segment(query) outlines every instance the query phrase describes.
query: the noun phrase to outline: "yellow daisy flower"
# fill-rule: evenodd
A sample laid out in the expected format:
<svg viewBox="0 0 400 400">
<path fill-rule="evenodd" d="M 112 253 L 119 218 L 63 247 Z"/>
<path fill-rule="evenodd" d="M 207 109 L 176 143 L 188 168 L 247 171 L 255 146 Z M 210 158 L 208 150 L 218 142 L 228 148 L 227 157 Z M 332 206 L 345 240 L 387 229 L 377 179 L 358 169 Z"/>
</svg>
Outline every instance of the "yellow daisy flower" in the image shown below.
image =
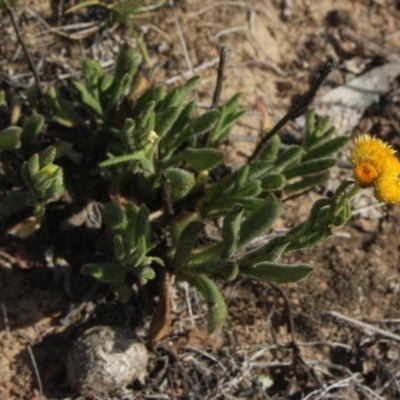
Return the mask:
<svg viewBox="0 0 400 400">
<path fill-rule="evenodd" d="M 377 199 L 382 202 L 389 203 L 395 203 L 400 202 L 400 180 L 398 174 L 382 174 L 377 180 L 374 186 L 374 194 Z"/>
<path fill-rule="evenodd" d="M 400 162 L 395 155 L 395 151 L 393 147 L 381 140 L 367 134 L 358 137 L 350 155 L 350 162 L 352 163 L 354 171 L 354 177 L 359 186 L 363 188 L 373 186 L 382 174 L 392 174 L 392 176 L 396 176 L 400 171 Z"/>
</svg>

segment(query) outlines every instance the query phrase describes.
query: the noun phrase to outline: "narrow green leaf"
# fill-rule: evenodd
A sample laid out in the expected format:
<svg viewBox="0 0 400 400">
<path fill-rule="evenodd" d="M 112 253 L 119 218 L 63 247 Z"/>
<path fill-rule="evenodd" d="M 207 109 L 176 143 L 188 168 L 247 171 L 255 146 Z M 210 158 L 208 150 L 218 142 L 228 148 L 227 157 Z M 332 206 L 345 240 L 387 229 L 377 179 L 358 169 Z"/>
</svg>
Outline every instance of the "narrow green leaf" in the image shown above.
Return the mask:
<svg viewBox="0 0 400 400">
<path fill-rule="evenodd" d="M 175 272 L 185 267 L 189 259 L 189 257 L 196 244 L 198 237 L 204 225 L 201 221 L 192 221 L 185 227 L 180 237 L 176 247 L 174 262 L 174 266 Z"/>
<path fill-rule="evenodd" d="M 124 125 L 122 129 L 122 133 L 121 138 L 124 145 L 130 152 L 134 153 L 137 149 L 137 145 L 135 140 L 134 133 L 136 125 L 135 121 L 129 118 L 127 118 L 124 123 Z"/>
<path fill-rule="evenodd" d="M 257 264 L 252 268 L 240 268 L 240 274 L 249 275 L 266 281 L 282 283 L 297 282 L 307 277 L 313 269 L 313 267 L 307 264 L 294 265 L 286 264 L 280 264 L 269 262 L 265 262 Z"/>
<path fill-rule="evenodd" d="M 180 108 L 175 106 L 170 106 L 164 110 L 161 114 L 156 116 L 156 121 L 154 129 L 157 134 L 160 138 L 163 138 L 171 128 L 177 120 L 180 114 Z"/>
<path fill-rule="evenodd" d="M 181 236 L 183 231 L 190 222 L 194 221 L 198 221 L 200 217 L 198 213 L 196 212 L 189 213 L 189 212 L 184 211 L 171 219 L 170 224 L 170 229 L 173 245 L 175 248 Z"/>
<path fill-rule="evenodd" d="M 306 175 L 319 173 L 323 172 L 336 165 L 336 160 L 332 158 L 317 158 L 319 159 L 302 162 L 298 165 L 285 169 L 283 173 L 287 180 L 297 177 Z"/>
<path fill-rule="evenodd" d="M 317 141 L 317 140 L 321 138 L 321 137 L 328 128 L 329 125 L 331 121 L 331 119 L 329 116 L 325 116 L 322 120 L 316 127 L 313 133 L 313 139 Z M 313 143 L 310 144 L 313 145 Z"/>
<path fill-rule="evenodd" d="M 238 248 L 241 248 L 272 227 L 277 218 L 281 215 L 283 208 L 282 204 L 275 198 L 273 196 L 269 196 L 249 214 L 242 224 Z"/>
<path fill-rule="evenodd" d="M 169 147 L 170 149 L 174 149 L 179 146 L 183 143 L 190 138 L 204 133 L 211 129 L 215 124 L 219 116 L 219 110 L 211 110 L 202 115 L 189 124 L 186 128 L 181 131 L 172 139 L 172 143 Z"/>
<path fill-rule="evenodd" d="M 27 167 L 28 167 L 28 171 L 31 178 L 35 176 L 44 165 L 41 165 L 39 153 L 34 153 L 26 163 Z"/>
<path fill-rule="evenodd" d="M 118 234 L 119 235 L 115 235 L 113 239 L 114 247 L 114 253 L 117 260 L 120 261 L 124 260 L 126 256 L 125 248 L 124 243 L 122 236 Z"/>
<path fill-rule="evenodd" d="M 206 302 L 208 310 L 208 334 L 215 334 L 221 329 L 222 325 L 226 318 L 227 314 L 227 308 L 223 298 L 216 284 L 205 275 L 203 274 L 198 275 L 185 278 L 187 281 L 199 291 Z"/>
<path fill-rule="evenodd" d="M 165 89 L 163 86 L 158 86 L 156 87 L 152 86 L 144 92 L 136 101 L 134 106 L 132 110 L 132 114 L 134 117 L 138 116 L 142 113 L 145 108 L 147 104 L 153 101 L 157 104 L 158 103 L 158 99 L 164 95 Z"/>
<path fill-rule="evenodd" d="M 300 146 L 294 145 L 293 145 L 286 150 L 278 156 L 274 164 L 273 172 L 280 172 L 289 166 L 298 163 L 302 155 L 303 151 L 303 150 Z"/>
<path fill-rule="evenodd" d="M 263 161 L 261 161 L 257 159 L 257 160 L 253 161 L 246 165 L 250 166 L 249 167 L 249 171 L 246 180 L 247 182 L 251 182 L 257 179 L 261 179 L 272 170 L 273 166 L 269 162 Z"/>
<path fill-rule="evenodd" d="M 142 204 L 139 209 L 137 215 L 136 225 L 135 229 L 139 237 L 142 236 L 147 239 L 150 233 L 150 220 L 149 222 L 150 212 L 148 208 L 147 208 L 145 204 Z"/>
<path fill-rule="evenodd" d="M 223 153 L 217 150 L 209 149 L 186 148 L 183 153 L 183 159 L 188 165 L 188 166 L 196 171 L 200 171 L 209 170 L 217 166 L 223 162 L 224 158 Z"/>
<path fill-rule="evenodd" d="M 102 117 L 104 116 L 104 112 L 100 103 L 87 89 L 82 83 L 78 82 L 73 82 L 74 89 L 74 94 L 75 98 L 81 105 L 94 112 L 98 115 Z"/>
<path fill-rule="evenodd" d="M 168 152 L 170 144 L 173 139 L 177 134 L 183 130 L 192 117 L 194 112 L 196 108 L 195 103 L 192 101 L 187 104 L 180 113 L 177 119 L 168 132 L 167 130 L 165 137 L 161 140 L 160 145 L 161 158 L 163 158 L 171 154 L 165 154 Z"/>
<path fill-rule="evenodd" d="M 82 63 L 82 73 L 85 80 L 87 86 L 91 94 L 98 100 L 100 100 L 100 92 L 99 94 L 100 87 L 100 83 L 104 75 L 104 72 L 99 63 L 95 60 L 84 60 Z"/>
<path fill-rule="evenodd" d="M 52 164 L 55 159 L 57 152 L 55 147 L 54 146 L 50 146 L 45 149 L 39 154 L 39 164 L 40 168 L 44 168 L 46 166 L 50 164 Z"/>
<path fill-rule="evenodd" d="M 256 197 L 260 194 L 262 193 L 261 182 L 262 181 L 256 180 L 241 188 L 232 194 L 236 197 Z"/>
<path fill-rule="evenodd" d="M 317 175 L 311 175 L 303 177 L 300 181 L 295 182 L 291 184 L 287 184 L 284 188 L 285 193 L 288 194 L 306 190 L 315 186 L 323 184 L 328 181 L 329 177 L 329 173 L 330 172 Z"/>
<path fill-rule="evenodd" d="M 171 90 L 161 103 L 158 109 L 163 110 L 169 107 L 174 106 L 181 107 L 188 94 L 193 90 L 197 83 L 200 77 L 194 77 L 189 80 L 183 85 Z"/>
<path fill-rule="evenodd" d="M 257 158 L 257 160 L 271 163 L 274 162 L 278 154 L 281 144 L 281 140 L 279 136 L 278 135 L 274 135 L 268 143 L 267 145 L 262 151 Z"/>
<path fill-rule="evenodd" d="M 195 272 L 199 274 L 204 274 L 214 279 L 221 279 L 225 281 L 230 281 L 234 280 L 237 276 L 239 272 L 239 268 L 237 262 L 232 261 L 225 259 L 218 260 L 212 260 L 204 263 L 192 264 L 189 268 L 191 272 Z"/>
<path fill-rule="evenodd" d="M 305 161 L 326 157 L 331 155 L 346 146 L 350 139 L 349 136 L 341 136 L 330 140 L 316 147 L 309 152 L 304 156 L 302 160 Z"/>
<path fill-rule="evenodd" d="M 241 220 L 243 215 L 244 207 L 238 203 L 232 211 L 225 216 L 222 229 L 222 247 L 221 258 L 225 259 L 229 259 L 236 250 L 239 240 L 241 224 Z"/>
<path fill-rule="evenodd" d="M 142 161 L 144 158 L 144 151 L 137 151 L 137 152 L 130 154 L 120 156 L 112 157 L 98 164 L 102 168 L 112 166 L 117 164 L 129 162 L 134 161 Z"/>
<path fill-rule="evenodd" d="M 275 191 L 280 190 L 284 187 L 286 183 L 286 179 L 284 174 L 279 173 L 273 173 L 269 174 L 261 180 L 261 187 L 263 191 Z"/>
<path fill-rule="evenodd" d="M 288 246 L 293 240 L 288 234 L 284 236 L 279 236 L 272 239 L 266 244 L 260 247 L 241 256 L 239 260 L 239 268 L 253 268 L 253 266 L 262 262 L 277 262 L 285 252 Z"/>
<path fill-rule="evenodd" d="M 83 265 L 81 269 L 81 273 L 85 275 L 90 275 L 102 282 L 106 283 L 123 282 L 126 272 L 126 271 L 122 265 L 118 263 L 95 263 Z"/>
<path fill-rule="evenodd" d="M 305 134 L 303 142 L 303 146 L 306 150 L 310 147 L 313 142 L 313 136 L 315 129 L 315 110 L 308 110 L 305 117 L 306 121 L 305 126 Z"/>
<path fill-rule="evenodd" d="M 23 144 L 32 143 L 30 142 L 35 142 L 39 135 L 43 127 L 44 123 L 45 120 L 43 116 L 38 114 L 39 115 L 34 115 L 24 120 L 23 129 L 21 136 L 21 140 Z"/>
</svg>

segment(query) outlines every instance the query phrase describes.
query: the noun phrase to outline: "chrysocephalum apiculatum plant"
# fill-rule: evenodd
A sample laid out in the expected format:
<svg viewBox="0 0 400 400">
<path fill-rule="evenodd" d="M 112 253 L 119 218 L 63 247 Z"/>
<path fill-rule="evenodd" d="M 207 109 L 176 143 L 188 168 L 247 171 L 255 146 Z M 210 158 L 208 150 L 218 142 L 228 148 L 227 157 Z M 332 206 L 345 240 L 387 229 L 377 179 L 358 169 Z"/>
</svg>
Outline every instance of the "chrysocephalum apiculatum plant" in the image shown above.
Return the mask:
<svg viewBox="0 0 400 400">
<path fill-rule="evenodd" d="M 226 306 L 215 280 L 229 281 L 242 274 L 273 282 L 295 282 L 306 277 L 313 268 L 306 263 L 297 265 L 281 263 L 281 257 L 291 252 L 316 245 L 331 237 L 335 228 L 350 219 L 350 199 L 361 189 L 352 182 L 344 182 L 330 198 L 322 198 L 313 205 L 309 217 L 303 222 L 258 248 L 248 251 L 249 244 L 272 228 L 284 209 L 278 195 L 288 195 L 314 187 L 327 181 L 330 169 L 335 163 L 334 153 L 348 142 L 347 135 L 336 137 L 327 117 L 317 124 L 313 111 L 307 112 L 304 138 L 299 145 L 282 146 L 279 136 L 275 135 L 258 147 L 252 157 L 236 171 L 223 174 L 224 154 L 219 148 L 227 139 L 230 130 L 243 114 L 239 107 L 240 94 L 235 95 L 224 105 L 211 109 L 196 117 L 195 103 L 189 99 L 198 79 L 193 77 L 186 83 L 167 92 L 163 86 L 143 87 L 143 80 L 137 72 L 138 66 L 133 50 L 122 44 L 113 75 L 107 75 L 96 61 L 88 60 L 82 66 L 83 82 L 73 82 L 73 101 L 65 99 L 56 87 L 32 87 L 28 94 L 33 114 L 18 126 L 15 117 L 9 127 L 0 132 L 0 151 L 15 151 L 36 142 L 45 120 L 39 111 L 39 103 L 50 113 L 48 118 L 68 128 L 90 133 L 89 154 L 98 160 L 98 179 L 109 182 L 112 195 L 104 207 L 103 214 L 114 255 L 113 259 L 82 266 L 82 272 L 112 285 L 121 301 L 127 301 L 132 293 L 126 275 L 134 273 L 142 286 L 156 277 L 157 271 L 165 271 L 195 287 L 205 299 L 208 309 L 208 330 L 212 333 L 219 329 L 227 314 Z M 60 199 L 64 191 L 63 170 L 53 163 L 56 156 L 55 146 L 49 146 L 28 156 L 20 168 L 25 188 L 9 192 L 0 206 L 1 211 L 7 214 L 17 212 L 26 207 L 33 207 L 33 213 L 44 214 L 49 203 Z M 217 219 L 221 229 L 221 240 L 205 246 L 205 223 Z M 362 150 L 353 152 L 351 160 L 363 176 L 367 174 Z M 376 191 L 381 193 L 380 185 L 389 172 L 376 182 Z M 163 301 L 169 302 L 164 292 Z M 158 337 L 157 328 L 152 337 Z"/>
</svg>

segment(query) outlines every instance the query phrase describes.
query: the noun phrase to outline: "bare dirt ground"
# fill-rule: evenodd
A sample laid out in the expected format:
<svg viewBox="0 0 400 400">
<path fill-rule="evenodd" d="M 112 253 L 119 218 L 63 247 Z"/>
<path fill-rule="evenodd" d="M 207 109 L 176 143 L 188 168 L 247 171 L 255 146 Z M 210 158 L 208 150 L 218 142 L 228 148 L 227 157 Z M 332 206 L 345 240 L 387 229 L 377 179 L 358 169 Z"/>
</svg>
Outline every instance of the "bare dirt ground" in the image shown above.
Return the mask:
<svg viewBox="0 0 400 400">
<path fill-rule="evenodd" d="M 400 207 L 374 207 L 380 212 L 369 218 L 359 213 L 327 243 L 314 250 L 293 254 L 291 261 L 303 260 L 317 267 L 308 279 L 300 283 L 280 286 L 288 298 L 288 307 L 282 294 L 267 283 L 241 278 L 223 286 L 229 309 L 229 318 L 221 336 L 210 340 L 204 333 L 204 306 L 195 292 L 180 284 L 175 286 L 171 334 L 153 347 L 148 379 L 144 384 L 136 383 L 113 398 L 130 399 L 400 399 L 400 250 L 399 239 Z M 219 46 L 226 46 L 229 53 L 222 101 L 239 91 L 243 93 L 242 106 L 249 113 L 233 131 L 226 151 L 231 165 L 240 165 L 250 153 L 262 123 L 257 104 L 263 104 L 272 121 L 278 121 L 298 95 L 305 92 L 327 58 L 333 57 L 339 65 L 320 92 L 326 92 L 350 79 L 400 56 L 400 6 L 399 1 L 295 0 L 286 19 L 283 15 L 283 4 L 292 2 L 259 0 L 243 1 L 183 0 L 176 2 L 175 13 L 169 6 L 148 15 L 148 22 L 140 24 L 139 32 L 147 46 L 153 66 L 144 70 L 152 80 L 173 85 L 194 74 L 202 76 L 196 94 L 200 106 L 209 106 L 215 83 Z M 149 320 L 145 304 L 137 298 L 123 306 L 114 300 L 107 289 L 78 274 L 79 266 L 94 249 L 88 247 L 92 240 L 89 233 L 79 233 L 73 239 L 66 233 L 57 234 L 53 243 L 54 226 L 24 241 L 5 235 L 12 221 L 1 227 L 0 248 L 0 338 L 0 399 L 40 399 L 62 399 L 79 398 L 66 384 L 64 360 L 68 345 L 87 327 L 98 323 L 134 325 L 145 335 Z M 103 28 L 86 38 L 81 23 L 100 24 L 95 15 L 84 12 L 64 15 L 72 1 L 56 2 L 31 0 L 15 8 L 21 30 L 43 79 L 49 81 L 79 78 L 78 67 L 84 57 L 95 57 L 110 67 L 119 42 L 124 39 L 124 30 Z M 353 134 L 368 131 L 389 141 L 400 150 L 400 80 L 398 76 L 376 102 L 365 111 Z M 2 37 L 0 41 L 0 87 L 17 92 L 31 82 L 31 76 L 7 16 L 3 13 L 0 18 Z M 305 217 L 318 193 L 309 193 L 288 203 L 280 228 L 288 226 Z M 64 266 L 51 267 L 48 255 L 49 247 L 62 255 Z M 281 133 L 290 137 L 300 132 L 299 126 L 293 123 Z M 64 28 L 74 24 L 74 30 Z"/>
</svg>

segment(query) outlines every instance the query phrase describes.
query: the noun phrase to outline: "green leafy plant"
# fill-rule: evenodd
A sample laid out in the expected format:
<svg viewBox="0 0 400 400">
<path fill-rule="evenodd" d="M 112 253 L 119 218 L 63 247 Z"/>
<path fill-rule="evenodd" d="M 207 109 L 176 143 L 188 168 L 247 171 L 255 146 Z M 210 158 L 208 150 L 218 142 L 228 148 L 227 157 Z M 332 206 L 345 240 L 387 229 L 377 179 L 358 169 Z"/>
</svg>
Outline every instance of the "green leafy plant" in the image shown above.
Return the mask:
<svg viewBox="0 0 400 400">
<path fill-rule="evenodd" d="M 39 97 L 43 100 L 51 121 L 71 130 L 85 131 L 89 136 L 88 154 L 97 164 L 97 180 L 109 185 L 111 196 L 104 206 L 103 214 L 114 255 L 111 260 L 83 265 L 82 272 L 111 285 L 121 301 L 128 301 L 132 288 L 127 277 L 134 274 L 141 285 L 157 277 L 159 271 L 165 271 L 160 276 L 173 275 L 195 287 L 205 299 L 208 309 L 208 329 L 210 333 L 218 331 L 226 317 L 227 308 L 215 280 L 231 281 L 241 274 L 273 282 L 295 282 L 306 277 L 313 268 L 306 263 L 292 265 L 279 261 L 288 253 L 316 245 L 328 239 L 336 227 L 350 219 L 350 200 L 354 194 L 348 182 L 343 183 L 332 197 L 316 201 L 306 220 L 258 248 L 248 249 L 252 242 L 272 229 L 284 210 L 281 197 L 306 190 L 327 181 L 329 169 L 335 164 L 334 153 L 348 142 L 348 136 L 335 137 L 328 117 L 316 124 L 314 112 L 308 112 L 305 134 L 301 144 L 284 147 L 276 134 L 246 163 L 234 172 L 224 167 L 224 155 L 219 146 L 227 140 L 230 130 L 244 113 L 239 106 L 240 94 L 235 95 L 226 103 L 195 117 L 196 104 L 188 99 L 198 80 L 194 78 L 170 91 L 159 85 L 141 90 L 135 54 L 129 46 L 122 45 L 118 56 L 114 73 L 108 76 L 94 60 L 85 61 L 82 66 L 83 82 L 72 82 L 72 102 L 63 97 L 56 87 L 31 87 L 28 97 L 35 116 L 26 120 L 21 128 L 15 125 L 0 132 L 0 148 L 5 151 L 20 151 L 26 143 L 36 143 L 44 120 L 39 113 Z M 53 164 L 56 154 L 55 146 L 33 154 L 21 166 L 21 174 L 27 190 L 11 191 L 1 203 L 1 211 L 7 214 L 20 211 L 16 203 L 34 207 L 34 213 L 44 213 L 48 204 L 60 198 L 64 190 L 63 175 L 69 172 Z M 153 339 L 159 337 L 168 322 L 168 285 L 161 285 L 163 289 L 157 315 L 162 321 L 154 322 L 152 330 Z M 219 220 L 221 237 L 218 242 L 201 246 L 207 239 L 204 227 L 210 222 Z"/>
</svg>

